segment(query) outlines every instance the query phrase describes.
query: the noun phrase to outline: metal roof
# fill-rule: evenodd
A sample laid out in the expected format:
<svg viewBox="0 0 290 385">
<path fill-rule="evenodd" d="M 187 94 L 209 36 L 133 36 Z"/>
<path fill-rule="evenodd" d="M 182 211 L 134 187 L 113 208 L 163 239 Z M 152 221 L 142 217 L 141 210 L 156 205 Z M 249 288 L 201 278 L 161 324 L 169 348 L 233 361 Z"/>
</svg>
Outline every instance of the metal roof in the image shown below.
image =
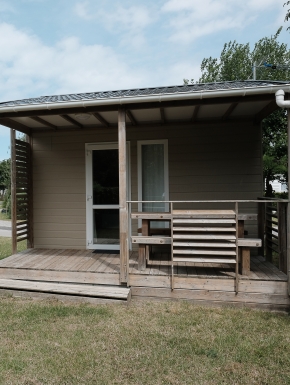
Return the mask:
<svg viewBox="0 0 290 385">
<path fill-rule="evenodd" d="M 289 84 L 289 82 L 261 80 L 256 81 L 252 80 L 247 80 L 243 81 L 232 81 L 208 83 L 201 83 L 175 86 L 144 88 L 110 91 L 106 91 L 83 93 L 70 94 L 45 96 L 5 102 L 0 103 L 0 109 L 4 107 L 23 106 L 38 104 L 73 102 L 100 99 L 110 99 L 128 97 L 145 96 L 171 94 L 193 93 L 197 92 L 206 91 L 244 89 L 265 87 Z"/>
</svg>

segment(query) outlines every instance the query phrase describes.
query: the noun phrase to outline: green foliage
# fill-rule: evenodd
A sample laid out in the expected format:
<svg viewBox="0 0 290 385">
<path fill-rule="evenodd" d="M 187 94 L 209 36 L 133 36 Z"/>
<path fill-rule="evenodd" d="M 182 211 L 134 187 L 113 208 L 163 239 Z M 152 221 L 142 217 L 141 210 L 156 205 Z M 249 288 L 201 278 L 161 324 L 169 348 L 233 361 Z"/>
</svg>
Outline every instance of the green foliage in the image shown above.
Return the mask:
<svg viewBox="0 0 290 385">
<path fill-rule="evenodd" d="M 4 195 L 3 204 L 3 209 L 4 207 L 7 211 L 6 216 L 7 214 L 7 218 L 11 219 L 11 191 L 10 186 L 6 191 Z"/>
<path fill-rule="evenodd" d="M 262 123 L 263 135 L 262 139 L 263 151 L 263 174 L 266 186 L 266 196 L 274 196 L 270 183 L 270 181 L 277 179 L 282 183 L 288 182 L 287 164 L 288 160 L 287 147 L 287 118 L 285 110 L 279 109 L 273 113 L 266 119 L 264 119 Z"/>
<path fill-rule="evenodd" d="M 11 162 L 9 158 L 8 160 L 4 160 L 0 162 L 0 191 L 2 191 L 2 195 L 1 198 L 3 199 L 3 203 L 2 207 L 6 209 L 8 218 L 12 217 L 11 216 L 11 190 L 10 192 L 11 186 Z"/>
<path fill-rule="evenodd" d="M 257 67 L 256 72 L 257 79 L 287 81 L 289 78 L 290 70 L 274 69 L 261 65 L 265 62 L 275 65 L 280 64 L 286 64 L 290 62 L 290 51 L 285 43 L 281 43 L 277 40 L 283 27 L 280 27 L 276 33 L 270 37 L 264 37 L 257 42 L 252 51 L 249 44 L 240 44 L 235 41 L 226 43 L 223 48 L 219 58 L 204 58 L 201 64 L 202 75 L 198 83 L 246 80 L 253 77 L 253 66 L 255 62 Z M 287 117 L 285 111 L 280 109 L 275 112 L 265 119 L 262 124 L 263 132 L 263 170 L 266 187 L 266 196 L 274 196 L 269 182 L 277 179 L 283 182 L 288 182 L 287 173 Z M 189 80 L 185 79 L 183 83 L 188 84 Z M 286 17 L 290 18 L 289 10 Z M 284 4 L 290 4 L 290 1 Z"/>
<path fill-rule="evenodd" d="M 10 185 L 10 171 L 11 163 L 9 158 L 8 160 L 6 160 L 0 161 L 0 190 L 6 190 Z"/>
<path fill-rule="evenodd" d="M 252 51 L 249 44 L 240 44 L 235 41 L 231 42 L 225 44 L 221 53 L 220 58 L 213 58 L 211 57 L 203 59 L 201 66 L 202 75 L 198 82 L 200 83 L 226 81 L 241 80 L 246 80 L 252 77 L 253 64 L 261 65 L 265 62 L 273 64 L 281 64 L 290 62 L 290 52 L 285 43 L 279 43 L 277 39 L 281 33 L 282 27 L 280 27 L 274 36 L 269 37 L 265 37 L 259 40 L 255 45 Z M 263 67 L 257 69 L 257 78 L 265 80 L 288 80 L 290 71 L 280 70 L 274 70 L 270 68 Z"/>
</svg>

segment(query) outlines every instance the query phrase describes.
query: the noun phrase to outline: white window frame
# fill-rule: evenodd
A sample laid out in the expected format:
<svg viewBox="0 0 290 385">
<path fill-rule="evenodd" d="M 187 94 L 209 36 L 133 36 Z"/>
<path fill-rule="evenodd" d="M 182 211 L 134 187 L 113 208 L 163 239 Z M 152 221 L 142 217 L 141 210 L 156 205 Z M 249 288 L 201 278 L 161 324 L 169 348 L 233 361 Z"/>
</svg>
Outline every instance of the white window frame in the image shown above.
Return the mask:
<svg viewBox="0 0 290 385">
<path fill-rule="evenodd" d="M 119 209 L 120 205 L 93 205 L 92 196 L 93 198 L 92 161 L 92 151 L 95 150 L 118 149 L 118 142 L 104 142 L 100 143 L 85 143 L 86 163 L 86 229 L 86 245 L 87 249 L 92 249 L 96 250 L 99 249 L 116 250 L 120 250 L 120 245 L 113 245 L 93 244 L 93 209 L 99 208 L 100 209 Z M 131 160 L 130 151 L 130 143 L 128 140 L 126 143 L 127 172 L 126 173 L 127 195 L 127 200 L 131 200 L 131 175 L 130 158 Z M 131 239 L 131 226 L 130 224 L 128 237 Z"/>
<path fill-rule="evenodd" d="M 168 155 L 168 139 L 163 139 L 159 140 L 146 140 L 138 141 L 137 144 L 137 158 L 138 168 L 137 166 L 138 172 L 138 200 L 142 202 L 142 145 L 155 144 L 163 144 L 164 146 L 164 175 L 165 201 L 169 201 L 169 178 Z M 142 203 L 138 203 L 138 211 L 142 211 Z M 169 209 L 169 205 L 167 202 L 165 205 L 165 210 L 168 211 Z M 141 220 L 138 225 L 140 228 L 141 224 Z"/>
</svg>

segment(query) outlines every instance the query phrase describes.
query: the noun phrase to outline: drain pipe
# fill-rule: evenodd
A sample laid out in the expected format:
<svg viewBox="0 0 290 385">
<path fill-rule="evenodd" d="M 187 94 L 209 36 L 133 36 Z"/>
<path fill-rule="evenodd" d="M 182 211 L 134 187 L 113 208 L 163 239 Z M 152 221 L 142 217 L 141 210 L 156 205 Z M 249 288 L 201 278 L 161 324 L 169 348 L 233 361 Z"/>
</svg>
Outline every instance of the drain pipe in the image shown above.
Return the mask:
<svg viewBox="0 0 290 385">
<path fill-rule="evenodd" d="M 284 108 L 290 108 L 290 100 L 286 101 L 284 99 L 285 93 L 284 91 L 280 89 L 275 93 L 276 99 L 276 103 L 279 107 Z"/>
<path fill-rule="evenodd" d="M 288 201 L 290 201 L 290 146 L 290 100 L 286 101 L 284 99 L 285 93 L 283 90 L 279 90 L 275 93 L 276 99 L 276 103 L 279 107 L 283 108 L 287 108 L 287 113 L 288 127 L 287 131 L 288 135 Z M 287 267 L 288 287 L 288 293 L 290 296 L 290 202 L 288 202 L 287 207 L 287 262 Z"/>
</svg>

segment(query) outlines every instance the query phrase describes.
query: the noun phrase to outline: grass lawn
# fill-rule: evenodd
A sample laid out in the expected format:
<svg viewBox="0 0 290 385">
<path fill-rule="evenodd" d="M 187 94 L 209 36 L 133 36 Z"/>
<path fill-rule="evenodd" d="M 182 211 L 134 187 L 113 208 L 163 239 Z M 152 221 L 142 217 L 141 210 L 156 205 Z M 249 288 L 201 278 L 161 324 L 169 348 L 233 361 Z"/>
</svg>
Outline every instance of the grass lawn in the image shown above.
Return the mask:
<svg viewBox="0 0 290 385">
<path fill-rule="evenodd" d="M 168 302 L 134 303 L 130 305 L 66 305 L 56 301 L 35 302 L 28 300 L 1 297 L 0 311 L 1 335 L 0 364 L 0 384 L 85 384 L 143 384 L 204 384 L 208 385 L 231 384 L 243 384 L 247 385 L 260 384 L 290 384 L 290 316 L 250 310 L 226 308 L 216 309 L 198 307 L 184 302 Z"/>
<path fill-rule="evenodd" d="M 3 201 L 0 201 L 0 220 L 10 220 L 6 214 L 5 213 L 1 213 L 2 205 L 3 205 Z"/>
<path fill-rule="evenodd" d="M 0 212 L 0 220 L 5 220 L 9 221 L 10 220 L 7 215 L 8 214 L 2 213 Z"/>
<path fill-rule="evenodd" d="M 12 254 L 12 247 L 11 238 L 4 237 L 0 237 L 0 260 L 9 256 Z M 27 247 L 27 243 L 24 239 L 24 241 L 19 242 L 17 246 L 18 251 L 22 251 L 26 249 Z"/>
</svg>

